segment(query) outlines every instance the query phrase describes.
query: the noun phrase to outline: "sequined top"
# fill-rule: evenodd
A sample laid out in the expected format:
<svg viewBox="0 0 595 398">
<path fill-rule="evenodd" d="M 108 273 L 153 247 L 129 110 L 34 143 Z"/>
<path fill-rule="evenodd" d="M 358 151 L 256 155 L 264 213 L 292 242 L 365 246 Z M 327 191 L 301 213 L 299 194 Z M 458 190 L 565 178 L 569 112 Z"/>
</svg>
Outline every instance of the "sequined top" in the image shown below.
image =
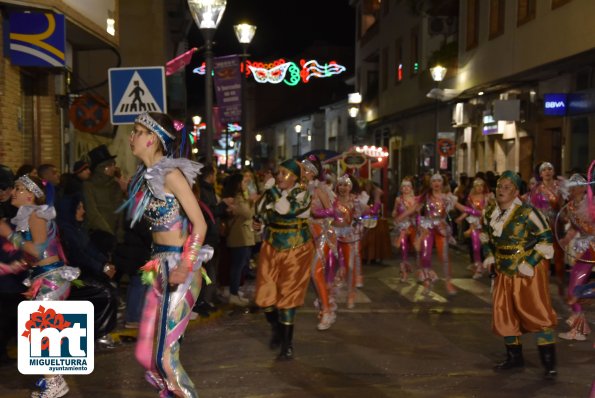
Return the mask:
<svg viewBox="0 0 595 398">
<path fill-rule="evenodd" d="M 29 225 L 29 218 L 34 213 L 39 217 L 47 221 L 47 239 L 42 243 L 36 244 L 36 248 L 39 254 L 35 260 L 41 260 L 52 257 L 57 256 L 63 259 L 62 250 L 59 240 L 57 226 L 55 222 L 56 213 L 53 206 L 41 205 L 35 205 L 31 206 L 20 206 L 17 214 L 11 221 L 16 227 L 15 233 L 20 234 L 24 241 L 29 242 L 33 241 Z"/>
<path fill-rule="evenodd" d="M 400 215 L 404 213 L 412 207 L 415 207 L 417 204 L 417 198 L 411 194 L 409 203 L 405 197 L 406 196 L 401 195 L 396 198 L 395 204 L 395 210 L 394 208 L 395 219 Z M 407 217 L 398 221 L 395 226 L 399 230 L 400 230 L 416 225 L 417 211 Z"/>
<path fill-rule="evenodd" d="M 536 185 L 529 194 L 529 200 L 531 204 L 542 212 L 548 219 L 551 227 L 563 201 L 560 186 L 560 182 L 554 179 L 552 187 L 545 186 L 542 181 Z"/>
<path fill-rule="evenodd" d="M 182 230 L 186 220 L 187 219 L 183 212 L 177 199 L 171 194 L 165 194 L 165 200 L 161 200 L 153 196 L 151 198 L 145 209 L 143 216 L 149 223 L 153 232 L 177 231 Z"/>
</svg>

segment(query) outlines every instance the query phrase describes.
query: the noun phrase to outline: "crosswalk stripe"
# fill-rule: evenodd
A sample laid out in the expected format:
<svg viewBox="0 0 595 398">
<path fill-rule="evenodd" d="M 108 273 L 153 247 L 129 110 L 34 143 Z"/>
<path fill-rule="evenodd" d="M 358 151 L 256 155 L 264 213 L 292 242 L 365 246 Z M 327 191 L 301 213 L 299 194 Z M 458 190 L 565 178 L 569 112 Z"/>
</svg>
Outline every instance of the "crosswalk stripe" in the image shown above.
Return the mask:
<svg viewBox="0 0 595 398">
<path fill-rule="evenodd" d="M 399 278 L 383 278 L 381 279 L 390 289 L 395 291 L 412 303 L 426 302 L 441 303 L 448 303 L 448 299 L 432 291 L 426 294 L 423 293 L 424 289 L 423 286 L 414 281 L 401 282 Z M 475 296 L 482 301 L 491 305 L 491 296 L 490 287 L 480 281 L 469 278 L 454 278 L 450 281 L 460 290 L 465 291 Z"/>
<path fill-rule="evenodd" d="M 455 278 L 450 280 L 458 289 L 464 290 L 474 295 L 486 303 L 491 304 L 492 302 L 492 295 L 489 287 L 480 281 L 468 278 Z"/>
</svg>

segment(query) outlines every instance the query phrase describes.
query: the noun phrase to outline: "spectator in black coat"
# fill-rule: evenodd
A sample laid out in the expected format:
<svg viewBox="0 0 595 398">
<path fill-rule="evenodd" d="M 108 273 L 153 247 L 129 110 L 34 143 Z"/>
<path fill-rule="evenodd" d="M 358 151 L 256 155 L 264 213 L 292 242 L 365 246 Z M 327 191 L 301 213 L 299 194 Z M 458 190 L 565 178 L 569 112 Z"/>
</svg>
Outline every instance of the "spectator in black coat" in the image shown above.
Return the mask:
<svg viewBox="0 0 595 398">
<path fill-rule="evenodd" d="M 85 212 L 81 193 L 64 196 L 57 205 L 57 222 L 64 251 L 69 264 L 74 267 L 78 267 L 81 271 L 81 279 L 84 285 L 79 287 L 73 286 L 68 300 L 88 300 L 93 303 L 95 311 L 95 335 L 99 337 L 97 342 L 109 346 L 113 345 L 113 341 L 108 334 L 115 329 L 117 320 L 118 302 L 117 290 L 111 281 L 116 272 L 116 268 L 102 252 L 97 249 L 91 240 L 87 231 L 84 226 L 84 218 Z"/>
</svg>

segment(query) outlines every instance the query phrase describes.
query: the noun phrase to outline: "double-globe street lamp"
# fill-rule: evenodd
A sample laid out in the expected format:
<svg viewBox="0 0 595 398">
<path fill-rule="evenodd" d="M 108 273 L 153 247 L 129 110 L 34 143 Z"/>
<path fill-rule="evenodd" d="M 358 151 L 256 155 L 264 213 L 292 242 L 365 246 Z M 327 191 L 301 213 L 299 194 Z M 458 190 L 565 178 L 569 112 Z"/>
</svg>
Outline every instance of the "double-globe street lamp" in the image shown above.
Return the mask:
<svg viewBox="0 0 595 398">
<path fill-rule="evenodd" d="M 247 52 L 249 44 L 250 44 L 255 34 L 257 27 L 246 23 L 242 23 L 234 26 L 235 35 L 242 47 L 242 55 L 241 53 L 243 67 L 242 71 L 241 86 L 241 101 L 242 105 L 241 116 L 241 128 L 242 126 L 241 136 L 240 157 L 244 165 L 248 165 L 246 156 L 247 152 L 248 135 L 247 120 L 247 110 L 246 101 L 247 97 L 246 93 L 247 85 L 247 62 L 246 62 L 249 55 Z"/>
<path fill-rule="evenodd" d="M 435 102 L 435 153 L 434 155 L 436 160 L 435 163 L 435 172 L 438 172 L 440 168 L 440 159 L 441 155 L 439 151 L 438 145 L 439 141 L 439 117 L 438 119 L 439 111 L 439 103 L 440 99 L 436 95 Z M 436 84 L 436 88 L 438 88 L 440 83 L 444 78 L 448 69 L 440 65 L 435 66 L 430 68 L 430 72 L 433 80 Z"/>
<path fill-rule="evenodd" d="M 205 106 L 206 126 L 205 139 L 201 141 L 201 146 L 205 155 L 206 160 L 206 164 L 211 164 L 213 157 L 213 148 L 212 144 L 214 136 L 214 129 L 212 112 L 213 104 L 213 82 L 212 78 L 213 64 L 213 39 L 217 28 L 222 18 L 226 5 L 226 0 L 187 0 L 191 14 L 205 41 L 205 61 L 206 65 L 205 74 Z"/>
</svg>

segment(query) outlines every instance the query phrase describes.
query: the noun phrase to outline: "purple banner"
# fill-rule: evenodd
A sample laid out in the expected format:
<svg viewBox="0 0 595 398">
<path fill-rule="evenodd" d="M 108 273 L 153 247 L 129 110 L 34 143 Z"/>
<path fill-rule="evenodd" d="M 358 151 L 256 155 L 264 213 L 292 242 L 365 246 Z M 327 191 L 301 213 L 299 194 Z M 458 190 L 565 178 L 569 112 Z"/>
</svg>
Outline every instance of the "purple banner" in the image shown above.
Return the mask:
<svg viewBox="0 0 595 398">
<path fill-rule="evenodd" d="M 217 104 L 219 108 L 221 123 L 225 125 L 228 123 L 240 122 L 242 109 L 241 104 L 241 94 L 242 85 L 240 69 L 240 57 L 236 55 L 220 57 L 214 58 L 213 66 L 214 78 L 214 82 Z"/>
</svg>

